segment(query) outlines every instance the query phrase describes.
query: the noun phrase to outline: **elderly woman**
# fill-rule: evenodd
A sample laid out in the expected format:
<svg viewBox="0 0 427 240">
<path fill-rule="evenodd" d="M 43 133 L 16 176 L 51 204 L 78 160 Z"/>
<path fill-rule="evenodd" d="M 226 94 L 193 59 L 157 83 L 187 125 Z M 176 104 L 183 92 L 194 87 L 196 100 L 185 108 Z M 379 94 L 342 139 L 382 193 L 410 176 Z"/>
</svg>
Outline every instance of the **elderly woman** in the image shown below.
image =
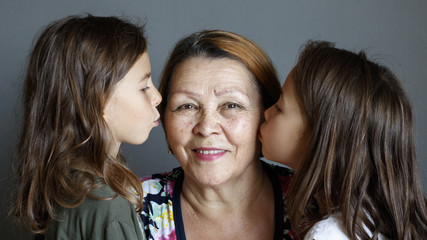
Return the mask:
<svg viewBox="0 0 427 240">
<path fill-rule="evenodd" d="M 275 70 L 269 58 L 261 48 L 251 41 L 234 33 L 214 30 L 195 33 L 179 41 L 173 50 L 164 69 L 160 85 L 160 92 L 165 99 L 159 107 L 170 153 L 176 157 L 181 166 L 168 173 L 151 175 L 142 179 L 144 192 L 143 200 L 144 208 L 142 215 L 146 236 L 150 239 L 267 239 L 294 239 L 284 207 L 284 198 L 292 172 L 288 169 L 270 165 L 260 160 L 259 126 L 263 120 L 263 111 L 273 105 L 279 99 L 281 87 Z"/>
</svg>

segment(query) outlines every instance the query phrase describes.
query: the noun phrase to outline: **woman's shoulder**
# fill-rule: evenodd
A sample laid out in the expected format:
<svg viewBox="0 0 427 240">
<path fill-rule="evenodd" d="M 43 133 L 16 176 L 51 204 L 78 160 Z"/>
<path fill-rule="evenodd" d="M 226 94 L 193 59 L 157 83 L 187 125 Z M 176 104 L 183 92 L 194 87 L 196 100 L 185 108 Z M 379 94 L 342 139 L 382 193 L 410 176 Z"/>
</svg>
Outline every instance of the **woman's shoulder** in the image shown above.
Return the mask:
<svg viewBox="0 0 427 240">
<path fill-rule="evenodd" d="M 141 178 L 143 189 L 143 200 L 144 208 L 141 214 L 141 218 L 144 225 L 144 230 L 148 239 L 176 239 L 171 237 L 175 235 L 175 226 L 173 202 L 174 189 L 175 185 L 179 182 L 183 174 L 182 168 L 176 168 L 171 171 L 158 174 L 154 174 Z M 177 195 L 180 190 L 176 190 Z M 179 204 L 175 207 L 179 208 Z"/>
<path fill-rule="evenodd" d="M 266 171 L 270 178 L 273 182 L 276 181 L 280 187 L 281 190 L 284 198 L 284 196 L 288 189 L 292 178 L 294 174 L 294 171 L 290 168 L 283 166 L 266 162 L 265 161 L 261 161 L 263 165 L 264 170 Z"/>
<path fill-rule="evenodd" d="M 158 173 L 146 176 L 141 178 L 142 185 L 144 193 L 144 198 L 146 198 L 148 194 L 149 195 L 155 195 L 162 194 L 165 192 L 171 197 L 172 197 L 174 186 L 177 180 L 181 175 L 183 172 L 182 168 L 178 167 L 169 172 Z"/>
<path fill-rule="evenodd" d="M 308 231 L 304 238 L 306 240 L 310 240 L 314 239 L 318 240 L 337 239 L 344 240 L 349 239 L 342 229 L 341 224 L 341 222 L 339 218 L 335 216 L 331 216 L 318 222 L 314 224 L 312 228 Z"/>
<path fill-rule="evenodd" d="M 152 181 L 162 180 L 167 181 L 172 181 L 177 179 L 183 171 L 181 167 L 176 167 L 178 168 L 175 168 L 170 171 L 160 173 L 156 173 L 142 177 L 140 180 L 143 182 Z"/>
<path fill-rule="evenodd" d="M 265 162 L 263 160 L 263 164 L 273 171 L 277 176 L 286 177 L 291 177 L 294 175 L 294 171 L 290 168 L 283 165 L 279 165 Z"/>
<path fill-rule="evenodd" d="M 294 171 L 290 168 L 284 165 L 280 165 L 280 164 L 263 159 L 261 159 L 261 162 L 263 166 L 263 168 L 277 175 L 277 176 L 290 177 L 294 175 Z"/>
</svg>

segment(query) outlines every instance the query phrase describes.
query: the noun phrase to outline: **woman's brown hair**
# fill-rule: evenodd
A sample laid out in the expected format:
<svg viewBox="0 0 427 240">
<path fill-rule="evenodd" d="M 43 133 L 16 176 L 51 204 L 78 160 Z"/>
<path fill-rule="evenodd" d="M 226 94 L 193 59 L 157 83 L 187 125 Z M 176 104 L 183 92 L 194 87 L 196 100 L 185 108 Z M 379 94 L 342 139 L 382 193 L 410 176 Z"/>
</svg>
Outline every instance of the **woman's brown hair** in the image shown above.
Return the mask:
<svg viewBox="0 0 427 240">
<path fill-rule="evenodd" d="M 137 26 L 125 20 L 114 17 L 97 17 L 89 15 L 84 17 L 72 16 L 53 22 L 44 29 L 35 44 L 29 60 L 29 64 L 23 90 L 23 124 L 18 151 L 18 187 L 11 214 L 20 218 L 21 222 L 35 233 L 44 233 L 56 218 L 55 207 L 73 208 L 79 206 L 90 193 L 90 191 L 100 186 L 98 178 L 137 207 L 138 212 L 142 210 L 142 203 L 138 196 L 142 196 L 142 189 L 139 178 L 127 168 L 125 160 L 120 156 L 108 156 L 110 134 L 103 116 L 104 107 L 118 81 L 123 78 L 146 48 L 146 41 L 143 34 L 143 27 Z"/>
<path fill-rule="evenodd" d="M 344 230 L 351 239 L 376 239 L 379 233 L 390 239 L 425 239 L 427 235 L 427 208 L 418 173 L 413 131 L 414 119 L 410 100 L 401 83 L 393 73 L 386 67 L 367 60 L 363 52 L 357 54 L 344 50 L 335 48 L 331 43 L 310 41 L 305 46 L 293 71 L 296 90 L 300 99 L 307 124 L 311 132 L 311 141 L 306 157 L 291 183 L 287 204 L 293 227 L 302 235 L 315 223 L 334 214 L 340 214 Z M 313 200 L 317 201 L 320 211 L 308 207 Z"/>
<path fill-rule="evenodd" d="M 164 114 L 168 103 L 169 85 L 175 70 L 179 64 L 192 57 L 203 57 L 215 59 L 226 58 L 234 60 L 244 65 L 250 72 L 261 96 L 265 110 L 274 104 L 280 96 L 280 82 L 273 64 L 271 60 L 265 52 L 254 42 L 238 34 L 221 30 L 206 30 L 194 33 L 182 39 L 176 44 L 169 57 L 166 63 L 162 73 L 159 90 L 164 100 L 158 105 L 162 123 L 164 123 Z"/>
</svg>

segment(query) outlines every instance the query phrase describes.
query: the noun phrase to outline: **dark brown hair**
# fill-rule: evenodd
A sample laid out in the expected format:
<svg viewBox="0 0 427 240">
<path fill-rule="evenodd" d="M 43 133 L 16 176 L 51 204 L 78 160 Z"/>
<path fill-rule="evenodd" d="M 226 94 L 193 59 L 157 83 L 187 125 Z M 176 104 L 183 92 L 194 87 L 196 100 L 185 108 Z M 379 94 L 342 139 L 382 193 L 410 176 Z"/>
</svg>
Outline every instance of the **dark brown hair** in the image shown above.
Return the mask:
<svg viewBox="0 0 427 240">
<path fill-rule="evenodd" d="M 363 52 L 357 54 L 344 50 L 335 48 L 331 43 L 310 41 L 305 46 L 293 71 L 293 78 L 311 136 L 311 141 L 306 157 L 292 181 L 288 195 L 288 210 L 293 227 L 300 233 L 304 234 L 314 223 L 333 214 L 341 214 L 344 232 L 352 239 L 376 239 L 379 233 L 390 239 L 425 239 L 427 235 L 427 219 L 426 200 L 423 194 L 419 178 L 414 143 L 413 125 L 414 119 L 410 100 L 402 85 L 395 75 L 386 67 L 367 60 Z M 317 211 L 307 207 L 315 198 L 321 210 Z M 299 225 L 303 219 L 308 225 Z"/>
<path fill-rule="evenodd" d="M 22 131 L 19 144 L 18 180 L 19 184 L 13 207 L 12 214 L 20 218 L 21 222 L 35 233 L 42 233 L 46 231 L 53 219 L 57 219 L 54 211 L 57 206 L 72 208 L 80 205 L 92 190 L 100 186 L 96 178 L 99 178 L 119 194 L 135 205 L 140 212 L 143 206 L 137 195 L 142 196 L 142 189 L 139 178 L 126 167 L 125 160 L 120 156 L 108 156 L 110 134 L 103 116 L 103 109 L 115 85 L 130 69 L 139 57 L 146 49 L 146 41 L 143 34 L 143 28 L 116 17 L 97 17 L 89 15 L 84 17 L 72 16 L 53 22 L 44 29 L 37 41 L 30 56 L 29 64 L 23 90 L 23 103 L 24 115 Z M 77 171 L 74 166 L 81 167 L 88 171 Z"/>
<path fill-rule="evenodd" d="M 164 124 L 164 114 L 168 103 L 169 85 L 175 70 L 179 64 L 192 57 L 203 57 L 215 59 L 226 58 L 237 61 L 244 65 L 250 72 L 261 95 L 264 109 L 268 108 L 276 102 L 280 96 L 281 91 L 279 79 L 273 64 L 268 56 L 257 44 L 246 38 L 235 33 L 219 30 L 206 30 L 194 33 L 182 39 L 176 44 L 169 57 L 163 70 L 160 83 L 159 90 L 164 100 L 160 103 L 159 108 L 162 123 Z"/>
</svg>

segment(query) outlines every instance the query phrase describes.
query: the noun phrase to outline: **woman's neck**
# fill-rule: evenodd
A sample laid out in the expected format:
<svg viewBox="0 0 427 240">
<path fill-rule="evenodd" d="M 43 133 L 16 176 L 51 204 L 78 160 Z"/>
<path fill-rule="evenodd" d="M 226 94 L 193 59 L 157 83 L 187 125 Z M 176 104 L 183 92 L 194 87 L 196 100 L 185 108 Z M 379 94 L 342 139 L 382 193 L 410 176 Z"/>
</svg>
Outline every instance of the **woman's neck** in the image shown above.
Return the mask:
<svg viewBox="0 0 427 240">
<path fill-rule="evenodd" d="M 246 202 L 250 205 L 259 195 L 263 190 L 266 184 L 271 184 L 263 169 L 261 163 L 257 161 L 246 169 L 241 176 L 231 179 L 225 183 L 213 186 L 202 185 L 190 177 L 186 176 L 184 178 L 181 197 L 193 206 L 199 206 L 204 209 L 208 207 L 217 210 L 230 208 L 235 209 L 236 205 L 242 206 L 242 204 Z"/>
<path fill-rule="evenodd" d="M 239 179 L 233 180 L 219 186 L 200 186 L 186 177 L 184 179 L 181 195 L 181 205 L 186 235 L 198 232 L 197 236 L 187 236 L 187 239 L 217 239 L 229 239 L 229 236 L 251 233 L 257 239 L 264 239 L 258 236 L 268 236 L 274 233 L 274 197 L 273 188 L 270 180 L 262 167 L 261 163 L 256 163 L 253 169 L 248 169 L 249 173 L 244 173 Z M 260 221 L 266 224 L 258 224 L 258 229 L 254 229 L 253 226 Z M 204 231 L 192 231 L 191 228 L 198 229 Z"/>
</svg>

